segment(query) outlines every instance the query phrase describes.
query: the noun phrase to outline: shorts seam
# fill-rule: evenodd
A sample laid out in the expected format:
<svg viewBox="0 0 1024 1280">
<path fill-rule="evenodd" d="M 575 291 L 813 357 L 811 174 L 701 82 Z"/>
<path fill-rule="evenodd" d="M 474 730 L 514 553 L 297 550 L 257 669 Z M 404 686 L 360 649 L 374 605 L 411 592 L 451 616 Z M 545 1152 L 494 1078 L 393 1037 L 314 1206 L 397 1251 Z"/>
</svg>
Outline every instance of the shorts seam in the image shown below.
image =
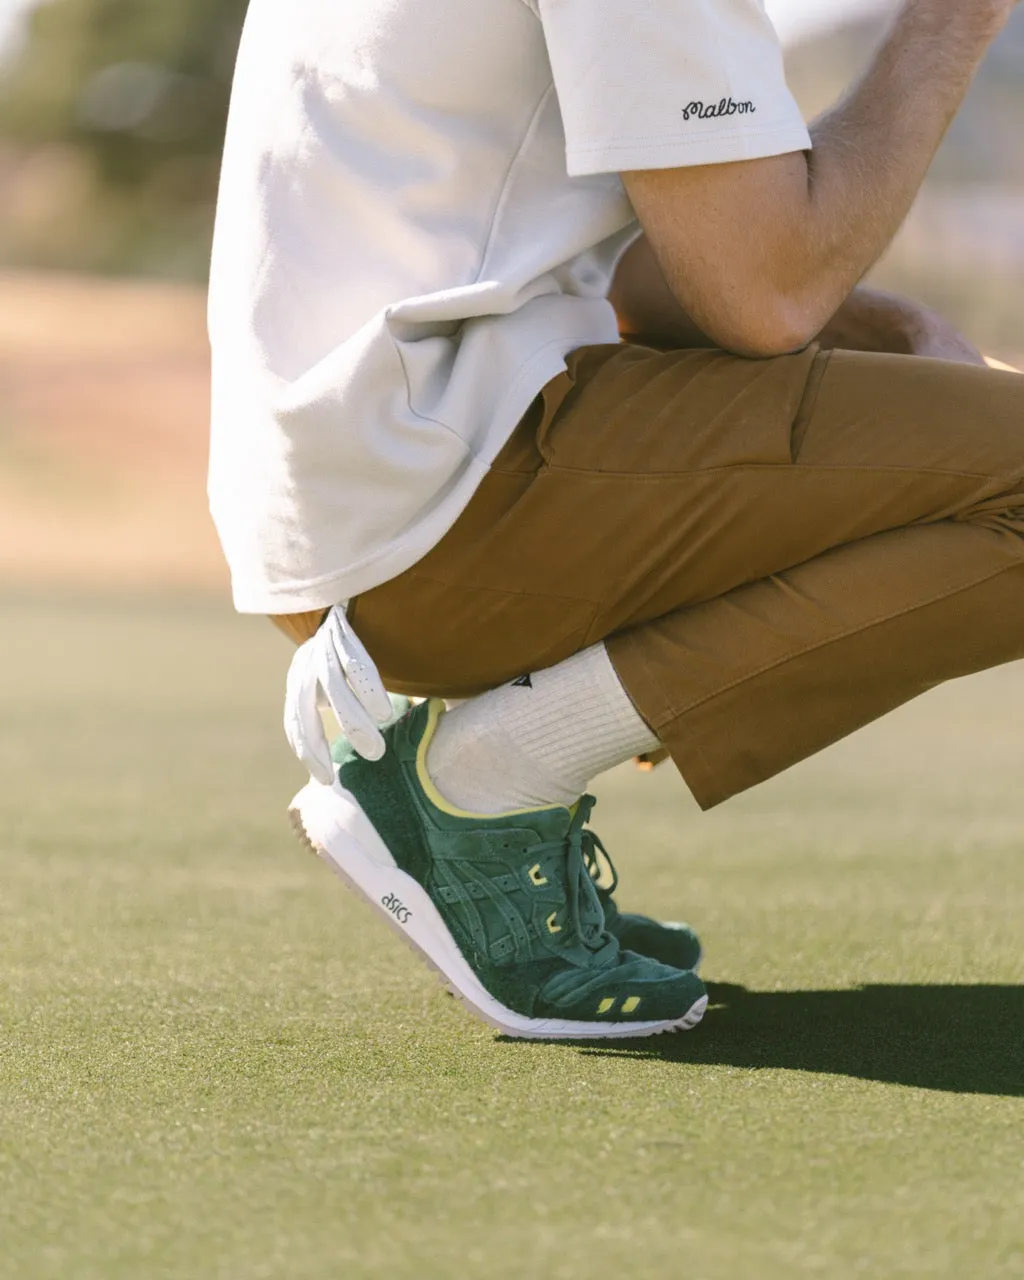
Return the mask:
<svg viewBox="0 0 1024 1280">
<path fill-rule="evenodd" d="M 798 408 L 792 424 L 790 436 L 790 456 L 792 465 L 796 465 L 800 450 L 806 438 L 808 428 L 816 410 L 822 387 L 833 355 L 833 350 L 818 353 L 812 364 L 804 396 Z"/>
<path fill-rule="evenodd" d="M 646 685 L 648 690 L 659 697 L 666 714 L 648 715 L 639 707 L 639 700 L 643 695 L 644 690 L 639 695 L 622 680 L 623 686 L 640 713 L 655 733 L 660 736 L 659 724 L 663 721 L 670 725 L 676 718 L 655 674 L 648 663 L 644 645 L 640 642 L 641 628 L 629 630 L 610 634 L 605 638 L 605 642 L 626 646 L 624 654 L 635 660 L 642 670 Z"/>
<path fill-rule="evenodd" d="M 1017 482 L 1018 476 L 943 468 L 888 465 L 840 465 L 787 463 L 739 463 L 669 472 L 647 473 L 567 466 L 555 463 L 550 463 L 547 469 L 552 474 L 560 472 L 570 475 L 625 479 L 654 484 L 721 474 L 764 471 L 769 472 L 790 469 L 806 474 L 817 472 L 832 474 L 864 473 L 873 475 L 896 474 L 908 474 L 1000 482 Z"/>
</svg>

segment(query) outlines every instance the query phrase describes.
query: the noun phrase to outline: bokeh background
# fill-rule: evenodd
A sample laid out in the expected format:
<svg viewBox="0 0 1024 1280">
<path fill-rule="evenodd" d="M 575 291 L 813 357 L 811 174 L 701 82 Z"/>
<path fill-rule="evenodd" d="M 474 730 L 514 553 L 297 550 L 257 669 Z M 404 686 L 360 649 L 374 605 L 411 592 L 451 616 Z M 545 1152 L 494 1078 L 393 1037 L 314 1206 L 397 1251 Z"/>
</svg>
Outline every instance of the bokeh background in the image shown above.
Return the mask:
<svg viewBox="0 0 1024 1280">
<path fill-rule="evenodd" d="M 207 267 L 221 141 L 244 0 L 0 0 L 0 580 L 90 582 L 224 589 L 227 580 L 205 512 L 206 359 L 202 290 Z M 956 319 L 989 353 L 1016 362 L 1024 352 L 1024 146 L 1019 125 L 1024 116 L 1024 15 L 1022 10 L 993 51 L 907 225 L 876 274 L 878 281 L 916 294 Z M 866 60 L 892 5 L 879 0 L 775 0 L 769 5 L 788 45 L 792 84 L 809 116 L 835 100 Z"/>
<path fill-rule="evenodd" d="M 496 1280 L 690 1276 L 706 1280 L 845 1280 L 849 1277 L 1024 1278 L 1024 999 L 1021 745 L 1024 663 L 951 684 L 711 814 L 701 815 L 669 769 L 644 777 L 627 766 L 598 781 L 600 831 L 623 873 L 621 903 L 700 925 L 714 1004 L 699 1033 L 607 1048 L 505 1043 L 442 995 L 432 976 L 290 835 L 284 805 L 304 779 L 281 734 L 281 691 L 290 645 L 262 619 L 235 617 L 205 501 L 208 361 L 203 294 L 220 147 L 243 0 L 0 0 L 0 1156 L 0 1280 Z M 912 215 L 876 277 L 939 305 L 992 354 L 1017 363 L 1024 354 L 1024 8 L 990 59 Z M 820 0 L 775 0 L 797 92 L 810 115 L 838 96 L 869 55 L 887 7 Z"/>
</svg>

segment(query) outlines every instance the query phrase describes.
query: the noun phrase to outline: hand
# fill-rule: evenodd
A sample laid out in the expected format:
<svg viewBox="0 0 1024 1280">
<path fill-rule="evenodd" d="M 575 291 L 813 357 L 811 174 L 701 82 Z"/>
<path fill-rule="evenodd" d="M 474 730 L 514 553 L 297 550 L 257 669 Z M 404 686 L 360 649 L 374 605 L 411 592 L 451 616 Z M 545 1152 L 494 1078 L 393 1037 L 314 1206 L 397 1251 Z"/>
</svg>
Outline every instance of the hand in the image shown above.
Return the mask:
<svg viewBox="0 0 1024 1280">
<path fill-rule="evenodd" d="M 943 317 L 924 305 L 911 299 L 861 286 L 854 291 L 817 340 L 822 347 L 871 352 L 913 355 L 979 365 L 986 362 L 971 342 Z"/>
<path fill-rule="evenodd" d="M 984 366 L 987 362 L 971 341 L 955 327 L 938 314 L 923 306 L 916 306 L 916 310 L 908 315 L 907 340 L 909 354 L 923 357 Z"/>
<path fill-rule="evenodd" d="M 321 689 L 350 744 L 360 755 L 373 761 L 382 758 L 386 745 L 378 727 L 392 717 L 392 706 L 374 663 L 352 629 L 342 608 L 334 607 L 317 633 L 297 650 L 288 673 L 285 699 L 284 726 L 289 745 L 314 778 L 325 785 L 333 785 L 335 773 L 327 738 L 319 712 L 319 694 Z"/>
</svg>

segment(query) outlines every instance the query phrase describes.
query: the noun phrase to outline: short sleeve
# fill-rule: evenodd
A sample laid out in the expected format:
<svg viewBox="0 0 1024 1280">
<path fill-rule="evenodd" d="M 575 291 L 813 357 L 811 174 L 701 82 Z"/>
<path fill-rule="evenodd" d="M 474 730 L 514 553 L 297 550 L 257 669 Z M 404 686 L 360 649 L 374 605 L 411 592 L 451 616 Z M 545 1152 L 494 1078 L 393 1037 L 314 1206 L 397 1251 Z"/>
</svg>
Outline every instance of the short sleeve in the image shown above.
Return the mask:
<svg viewBox="0 0 1024 1280">
<path fill-rule="evenodd" d="M 538 6 L 566 135 L 566 165 L 570 176 L 730 162 L 810 149 L 810 140 L 802 115 L 786 83 L 780 41 L 761 0 L 539 0 Z"/>
</svg>

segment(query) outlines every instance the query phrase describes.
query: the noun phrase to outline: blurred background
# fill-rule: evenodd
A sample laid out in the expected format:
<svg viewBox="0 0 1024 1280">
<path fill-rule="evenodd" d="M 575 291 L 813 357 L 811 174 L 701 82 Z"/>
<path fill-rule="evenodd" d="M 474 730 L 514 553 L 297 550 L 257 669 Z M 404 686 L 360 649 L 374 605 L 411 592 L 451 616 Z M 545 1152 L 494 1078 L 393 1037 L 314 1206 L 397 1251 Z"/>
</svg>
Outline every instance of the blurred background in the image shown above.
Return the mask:
<svg viewBox="0 0 1024 1280">
<path fill-rule="evenodd" d="M 202 304 L 221 142 L 243 0 L 0 0 L 0 578 L 223 589 L 226 579 L 205 510 L 206 353 Z M 1024 115 L 1024 15 L 1022 11 L 993 51 L 907 225 L 875 276 L 879 283 L 915 294 L 955 319 L 988 353 L 1018 362 L 1024 350 L 1024 148 L 1019 129 Z M 769 5 L 788 46 L 792 85 L 809 116 L 831 103 L 863 66 L 893 5 L 877 0 L 775 0 Z"/>
<path fill-rule="evenodd" d="M 701 1033 L 649 1051 L 503 1043 L 441 996 L 433 978 L 291 838 L 283 806 L 305 777 L 281 734 L 281 695 L 290 645 L 262 619 L 235 617 L 205 498 L 208 379 L 204 287 L 224 117 L 245 0 L 0 0 L 0 791 L 0 1280 L 417 1280 L 672 1276 L 681 1269 L 709 1280 L 892 1276 L 1024 1278 L 1024 1044 L 1022 739 L 1024 662 L 941 690 L 711 814 L 702 816 L 668 769 L 645 778 L 628 767 L 599 780 L 601 831 L 626 873 L 623 904 L 701 923 L 719 1003 Z M 995 356 L 1024 356 L 1024 8 L 991 57 L 904 232 L 876 275 L 943 308 Z M 869 55 L 886 9 L 833 0 L 775 0 L 797 92 L 809 115 L 836 99 Z"/>
</svg>

